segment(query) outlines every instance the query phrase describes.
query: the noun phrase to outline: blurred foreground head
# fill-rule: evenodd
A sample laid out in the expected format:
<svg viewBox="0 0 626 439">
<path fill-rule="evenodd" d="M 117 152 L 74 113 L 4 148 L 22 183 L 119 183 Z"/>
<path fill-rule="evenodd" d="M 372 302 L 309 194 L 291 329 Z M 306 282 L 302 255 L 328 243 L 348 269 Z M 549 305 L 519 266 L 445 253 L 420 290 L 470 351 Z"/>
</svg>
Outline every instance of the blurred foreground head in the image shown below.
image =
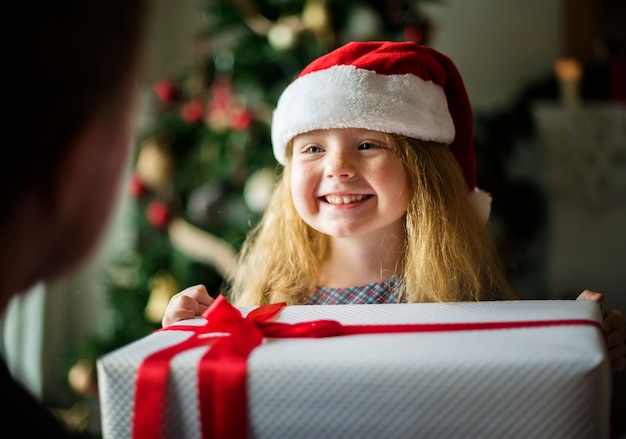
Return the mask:
<svg viewBox="0 0 626 439">
<path fill-rule="evenodd" d="M 147 0 L 73 0 L 57 2 L 9 0 L 0 6 L 0 14 L 4 21 L 1 32 L 2 56 L 3 112 L 2 149 L 5 157 L 0 163 L 0 257 L 2 272 L 0 278 L 1 312 L 12 294 L 27 289 L 40 280 L 50 280 L 74 268 L 95 246 L 107 222 L 131 142 L 132 113 L 137 79 L 142 63 L 141 55 L 147 16 Z"/>
</svg>

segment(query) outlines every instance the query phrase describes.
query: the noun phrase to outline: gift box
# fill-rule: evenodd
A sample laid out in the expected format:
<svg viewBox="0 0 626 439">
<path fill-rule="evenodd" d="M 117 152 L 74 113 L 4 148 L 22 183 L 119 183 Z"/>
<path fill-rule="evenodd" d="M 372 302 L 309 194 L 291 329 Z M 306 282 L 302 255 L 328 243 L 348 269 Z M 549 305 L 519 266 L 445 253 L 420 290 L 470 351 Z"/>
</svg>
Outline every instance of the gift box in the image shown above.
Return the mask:
<svg viewBox="0 0 626 439">
<path fill-rule="evenodd" d="M 257 308 L 234 308 L 221 295 L 202 317 L 187 320 L 151 334 L 100 358 L 97 363 L 102 431 L 104 439 L 236 437 L 265 438 L 497 438 L 602 438 L 610 436 L 610 371 L 598 303 L 589 301 L 545 300 L 410 304 L 269 306 Z"/>
</svg>

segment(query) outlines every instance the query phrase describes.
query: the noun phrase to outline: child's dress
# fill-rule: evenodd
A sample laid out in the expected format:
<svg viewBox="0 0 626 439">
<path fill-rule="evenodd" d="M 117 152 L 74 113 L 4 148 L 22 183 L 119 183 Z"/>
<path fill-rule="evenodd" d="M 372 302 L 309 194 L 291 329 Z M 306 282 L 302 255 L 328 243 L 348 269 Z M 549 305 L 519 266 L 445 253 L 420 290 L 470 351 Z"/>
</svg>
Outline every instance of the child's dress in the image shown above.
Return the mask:
<svg viewBox="0 0 626 439">
<path fill-rule="evenodd" d="M 403 287 L 403 279 L 399 276 L 392 277 L 375 283 L 344 288 L 333 288 L 318 286 L 310 296 L 303 300 L 301 304 L 308 305 L 330 305 L 353 304 L 370 304 L 393 303 L 402 303 L 406 302 L 401 296 L 401 291 Z M 494 288 L 488 288 L 485 300 L 507 300 L 506 295 Z"/>
<path fill-rule="evenodd" d="M 331 288 L 318 286 L 313 294 L 306 298 L 302 303 L 306 305 L 355 304 L 399 303 L 400 292 L 403 284 L 401 277 L 396 276 L 374 283 L 345 288 Z"/>
</svg>

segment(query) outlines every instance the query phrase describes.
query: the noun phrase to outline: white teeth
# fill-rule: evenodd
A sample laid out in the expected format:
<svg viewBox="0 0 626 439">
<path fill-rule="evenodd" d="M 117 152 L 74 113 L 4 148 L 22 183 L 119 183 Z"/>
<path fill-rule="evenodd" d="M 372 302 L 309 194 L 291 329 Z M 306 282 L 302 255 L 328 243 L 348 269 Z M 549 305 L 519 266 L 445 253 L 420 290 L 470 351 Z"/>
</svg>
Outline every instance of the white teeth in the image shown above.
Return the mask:
<svg viewBox="0 0 626 439">
<path fill-rule="evenodd" d="M 329 195 L 325 197 L 326 201 L 330 204 L 348 204 L 357 202 L 361 201 L 367 197 L 364 195 L 345 195 L 341 196 L 337 195 Z"/>
</svg>

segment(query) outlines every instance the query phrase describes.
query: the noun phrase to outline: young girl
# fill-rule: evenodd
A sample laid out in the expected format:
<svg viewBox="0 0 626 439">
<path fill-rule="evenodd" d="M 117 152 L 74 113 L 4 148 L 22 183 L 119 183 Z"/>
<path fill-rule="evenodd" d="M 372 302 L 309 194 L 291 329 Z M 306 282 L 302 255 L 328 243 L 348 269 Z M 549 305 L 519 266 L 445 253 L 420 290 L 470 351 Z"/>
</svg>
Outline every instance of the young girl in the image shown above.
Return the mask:
<svg viewBox="0 0 626 439">
<path fill-rule="evenodd" d="M 282 92 L 272 122 L 273 153 L 284 169 L 272 199 L 260 223 L 249 234 L 240 253 L 240 267 L 226 296 L 235 304 L 254 306 L 284 301 L 290 304 L 333 304 L 502 300 L 515 298 L 505 278 L 487 222 L 490 196 L 476 187 L 476 172 L 473 142 L 473 122 L 470 104 L 459 72 L 449 58 L 428 47 L 411 42 L 352 42 L 314 61 Z M 201 314 L 213 300 L 201 284 L 182 291 L 172 298 L 162 320 L 163 326 Z M 617 310 L 606 311 L 604 321 L 613 369 L 624 368 L 624 316 Z M 602 295 L 585 290 L 579 300 L 603 300 Z"/>
</svg>

